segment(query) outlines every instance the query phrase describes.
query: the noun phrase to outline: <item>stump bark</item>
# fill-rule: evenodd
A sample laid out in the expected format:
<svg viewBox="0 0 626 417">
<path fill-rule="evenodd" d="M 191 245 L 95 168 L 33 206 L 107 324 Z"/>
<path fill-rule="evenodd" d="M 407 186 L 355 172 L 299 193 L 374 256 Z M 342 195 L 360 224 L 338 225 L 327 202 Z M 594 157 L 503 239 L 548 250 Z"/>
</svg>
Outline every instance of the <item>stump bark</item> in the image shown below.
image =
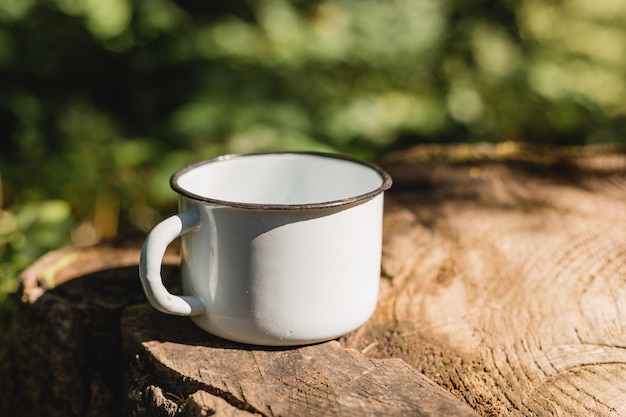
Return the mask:
<svg viewBox="0 0 626 417">
<path fill-rule="evenodd" d="M 86 248 L 67 247 L 44 256 L 22 274 L 20 292 L 15 295 L 10 317 L 4 317 L 7 327 L 0 337 L 0 415 L 13 416 L 120 416 L 123 410 L 123 386 L 121 376 L 124 370 L 120 322 L 122 313 L 127 306 L 144 302 L 140 285 L 137 281 L 137 262 L 139 254 L 136 243 L 125 244 L 107 244 Z M 170 278 L 177 267 L 169 265 L 164 268 L 164 275 Z M 172 262 L 172 255 L 168 255 L 168 262 Z"/>
</svg>

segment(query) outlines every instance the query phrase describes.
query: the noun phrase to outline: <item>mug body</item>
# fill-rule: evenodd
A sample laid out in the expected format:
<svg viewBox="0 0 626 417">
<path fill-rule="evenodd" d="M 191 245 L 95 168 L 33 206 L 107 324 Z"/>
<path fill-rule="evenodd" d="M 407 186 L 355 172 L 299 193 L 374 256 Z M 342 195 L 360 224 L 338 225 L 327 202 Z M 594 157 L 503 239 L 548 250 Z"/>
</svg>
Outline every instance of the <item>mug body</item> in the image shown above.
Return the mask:
<svg viewBox="0 0 626 417">
<path fill-rule="evenodd" d="M 215 335 L 240 342 L 263 345 L 294 345 L 312 343 L 338 337 L 357 328 L 371 316 L 376 305 L 379 285 L 382 232 L 382 194 L 366 202 L 333 208 L 300 211 L 250 210 L 205 204 L 182 197 L 181 205 L 185 211 L 193 206 L 200 212 L 201 228 L 182 236 L 182 258 L 183 292 L 202 298 L 206 307 L 206 314 L 191 317 L 198 326 Z"/>
<path fill-rule="evenodd" d="M 391 185 L 390 177 L 376 166 L 343 157 L 304 153 L 277 153 L 224 157 L 190 166 L 176 173 L 171 180 L 172 187 L 178 192 L 181 212 L 195 212 L 199 218 L 199 228 L 182 235 L 181 266 L 184 293 L 199 298 L 205 306 L 205 313 L 191 317 L 199 327 L 215 335 L 235 341 L 260 345 L 299 345 L 333 339 L 353 330 L 368 320 L 376 306 L 379 284 L 382 240 L 383 191 Z"/>
</svg>

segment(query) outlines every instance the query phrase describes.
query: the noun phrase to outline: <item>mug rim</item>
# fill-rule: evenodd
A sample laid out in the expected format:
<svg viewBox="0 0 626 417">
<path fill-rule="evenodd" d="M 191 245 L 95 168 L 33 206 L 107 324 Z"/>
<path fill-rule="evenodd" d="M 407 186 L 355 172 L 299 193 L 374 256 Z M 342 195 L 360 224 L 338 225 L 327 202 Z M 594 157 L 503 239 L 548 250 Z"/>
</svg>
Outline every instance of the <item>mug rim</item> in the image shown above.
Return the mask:
<svg viewBox="0 0 626 417">
<path fill-rule="evenodd" d="M 382 168 L 374 163 L 346 155 L 333 153 L 308 151 L 276 151 L 274 152 L 236 153 L 219 156 L 199 161 L 185 166 L 174 173 L 170 178 L 170 186 L 176 193 L 191 199 L 207 203 L 243 209 L 258 210 L 304 210 L 328 208 L 348 205 L 370 199 L 384 192 L 392 186 L 392 177 Z M 223 162 L 238 158 L 253 156 L 289 155 L 312 156 L 342 160 L 362 165 L 376 171 L 382 180 L 381 185 L 372 191 L 343 199 L 327 201 L 317 203 L 295 204 L 270 204 L 239 202 L 212 198 L 193 193 L 185 189 L 178 184 L 178 179 L 184 174 L 198 167 L 212 163 Z"/>
</svg>

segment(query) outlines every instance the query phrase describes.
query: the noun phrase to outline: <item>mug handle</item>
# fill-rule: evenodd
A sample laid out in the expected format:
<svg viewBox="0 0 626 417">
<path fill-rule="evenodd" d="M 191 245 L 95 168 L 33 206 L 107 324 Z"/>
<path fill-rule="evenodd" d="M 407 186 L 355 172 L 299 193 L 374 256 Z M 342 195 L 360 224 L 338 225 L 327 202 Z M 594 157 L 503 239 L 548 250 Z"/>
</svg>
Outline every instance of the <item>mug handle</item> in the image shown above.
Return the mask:
<svg viewBox="0 0 626 417">
<path fill-rule="evenodd" d="M 182 316 L 192 316 L 204 314 L 206 309 L 204 303 L 200 298 L 192 296 L 178 296 L 170 294 L 162 282 L 161 271 L 161 263 L 167 247 L 173 240 L 190 231 L 198 229 L 200 225 L 200 218 L 197 212 L 193 209 L 172 216 L 162 221 L 148 234 L 141 251 L 139 266 L 139 275 L 146 296 L 151 305 L 158 310 L 165 313 Z"/>
</svg>

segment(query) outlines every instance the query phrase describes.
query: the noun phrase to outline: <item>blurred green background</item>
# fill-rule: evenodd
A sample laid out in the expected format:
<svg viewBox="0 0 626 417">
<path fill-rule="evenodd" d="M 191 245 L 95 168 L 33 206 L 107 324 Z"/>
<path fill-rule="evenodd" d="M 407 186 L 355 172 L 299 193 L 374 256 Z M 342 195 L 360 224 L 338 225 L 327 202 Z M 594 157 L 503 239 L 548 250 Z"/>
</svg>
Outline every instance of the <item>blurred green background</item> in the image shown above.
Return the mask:
<svg viewBox="0 0 626 417">
<path fill-rule="evenodd" d="M 169 175 L 187 163 L 224 153 L 272 150 L 319 150 L 345 153 L 364 158 L 378 158 L 389 152 L 425 142 L 526 142 L 565 145 L 623 141 L 626 110 L 626 2 L 619 0 L 327 0 L 256 0 L 219 2 L 195 0 L 1 0 L 0 9 L 0 300 L 17 287 L 17 273 L 45 251 L 70 243 L 87 244 L 131 230 L 144 232 L 176 208 L 176 197 L 169 187 Z"/>
</svg>

